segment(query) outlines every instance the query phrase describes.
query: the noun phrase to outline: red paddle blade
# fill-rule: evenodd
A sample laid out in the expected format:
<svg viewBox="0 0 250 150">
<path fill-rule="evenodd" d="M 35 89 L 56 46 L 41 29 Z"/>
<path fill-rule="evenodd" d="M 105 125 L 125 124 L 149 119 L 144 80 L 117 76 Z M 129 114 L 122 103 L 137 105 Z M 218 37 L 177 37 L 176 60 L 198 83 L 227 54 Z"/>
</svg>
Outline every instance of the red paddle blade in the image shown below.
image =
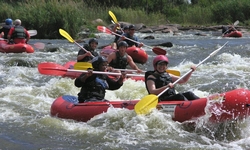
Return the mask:
<svg viewBox="0 0 250 150">
<path fill-rule="evenodd" d="M 152 49 L 155 54 L 160 55 L 166 55 L 167 53 L 167 51 L 158 47 L 155 47 Z"/>
<path fill-rule="evenodd" d="M 112 34 L 112 31 L 107 28 L 103 26 L 97 26 L 97 29 L 102 32 L 109 33 L 107 34 Z"/>
<path fill-rule="evenodd" d="M 38 69 L 39 73 L 47 75 L 62 76 L 66 74 L 67 70 L 68 69 L 58 64 L 50 62 L 45 62 L 47 63 L 42 63 L 38 64 Z"/>
</svg>

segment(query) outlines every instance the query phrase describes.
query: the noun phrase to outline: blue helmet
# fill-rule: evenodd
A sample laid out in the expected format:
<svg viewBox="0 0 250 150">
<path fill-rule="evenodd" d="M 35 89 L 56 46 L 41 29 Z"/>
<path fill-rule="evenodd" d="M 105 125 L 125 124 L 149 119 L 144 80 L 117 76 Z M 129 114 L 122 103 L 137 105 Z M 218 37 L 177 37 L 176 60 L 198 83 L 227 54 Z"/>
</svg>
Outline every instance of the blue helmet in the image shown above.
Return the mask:
<svg viewBox="0 0 250 150">
<path fill-rule="evenodd" d="M 12 23 L 12 19 L 8 18 L 5 20 L 5 24 L 7 25 L 11 25 Z"/>
</svg>

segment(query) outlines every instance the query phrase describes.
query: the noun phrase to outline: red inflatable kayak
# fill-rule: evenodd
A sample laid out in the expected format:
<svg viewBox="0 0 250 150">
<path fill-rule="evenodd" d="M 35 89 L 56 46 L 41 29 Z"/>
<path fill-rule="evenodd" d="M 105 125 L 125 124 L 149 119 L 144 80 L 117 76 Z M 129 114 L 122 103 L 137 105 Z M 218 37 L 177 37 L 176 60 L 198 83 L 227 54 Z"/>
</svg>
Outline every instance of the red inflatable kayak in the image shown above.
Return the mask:
<svg viewBox="0 0 250 150">
<path fill-rule="evenodd" d="M 242 33 L 239 31 L 233 31 L 229 33 L 224 35 L 223 37 L 242 37 Z"/>
<path fill-rule="evenodd" d="M 127 54 L 131 56 L 134 62 L 143 64 L 147 62 L 148 58 L 148 55 L 144 50 L 134 46 L 132 47 L 128 47 L 126 53 L 127 51 Z M 118 51 L 116 50 L 111 48 L 111 46 L 106 46 L 108 47 L 104 47 L 100 53 L 101 55 L 106 57 L 111 53 L 115 51 Z"/>
<path fill-rule="evenodd" d="M 31 45 L 27 44 L 20 44 L 22 43 L 16 44 L 9 44 L 4 40 L 0 40 L 0 52 L 5 53 L 21 53 L 25 52 L 28 53 L 32 53 L 34 52 L 34 48 Z"/>
<path fill-rule="evenodd" d="M 214 122 L 221 122 L 230 120 L 243 119 L 249 116 L 250 112 L 250 91 L 246 89 L 236 89 L 225 93 L 212 95 L 206 98 L 202 98 L 197 100 L 191 101 L 163 101 L 159 102 L 157 107 L 161 112 L 167 113 L 171 115 L 173 120 L 181 122 L 193 120 L 197 119 L 199 117 L 204 116 L 206 111 L 210 114 L 209 121 Z M 50 110 L 51 116 L 67 119 L 71 119 L 85 122 L 97 115 L 107 111 L 110 106 L 116 108 L 125 108 L 131 110 L 133 110 L 138 100 L 120 101 L 94 102 L 78 103 L 77 97 L 68 95 L 63 95 L 65 96 L 58 97 L 53 103 Z"/>
</svg>

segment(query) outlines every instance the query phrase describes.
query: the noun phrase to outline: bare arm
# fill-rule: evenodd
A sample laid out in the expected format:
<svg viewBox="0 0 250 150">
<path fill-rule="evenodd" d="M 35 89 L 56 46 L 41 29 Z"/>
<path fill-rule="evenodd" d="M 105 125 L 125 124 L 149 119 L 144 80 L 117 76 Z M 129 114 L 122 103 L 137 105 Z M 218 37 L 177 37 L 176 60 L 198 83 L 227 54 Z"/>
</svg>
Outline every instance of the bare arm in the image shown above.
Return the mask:
<svg viewBox="0 0 250 150">
<path fill-rule="evenodd" d="M 117 27 L 120 27 L 120 24 L 116 23 L 113 29 L 112 30 L 115 34 L 117 30 Z"/>
<path fill-rule="evenodd" d="M 86 53 L 82 54 L 78 54 L 77 59 L 77 61 L 84 59 L 86 56 L 92 56 L 91 52 L 87 51 Z"/>
<path fill-rule="evenodd" d="M 108 55 L 107 59 L 108 63 L 109 64 L 112 60 L 116 58 L 116 54 L 117 53 L 113 52 L 109 55 Z"/>
<path fill-rule="evenodd" d="M 192 71 L 184 77 L 177 83 L 181 84 L 186 83 L 190 78 L 192 74 L 196 69 L 196 68 L 197 67 L 193 66 L 191 67 Z M 171 74 L 172 79 L 174 82 L 180 78 L 181 77 L 176 76 Z"/>
</svg>

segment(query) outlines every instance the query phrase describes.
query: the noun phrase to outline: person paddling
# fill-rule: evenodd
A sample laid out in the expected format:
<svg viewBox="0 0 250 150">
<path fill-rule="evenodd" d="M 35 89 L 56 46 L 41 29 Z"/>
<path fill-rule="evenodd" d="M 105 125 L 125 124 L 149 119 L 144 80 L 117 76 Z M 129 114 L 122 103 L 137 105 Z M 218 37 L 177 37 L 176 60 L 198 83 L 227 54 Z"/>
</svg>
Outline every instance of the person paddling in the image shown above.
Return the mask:
<svg viewBox="0 0 250 150">
<path fill-rule="evenodd" d="M 109 55 L 107 59 L 109 66 L 113 67 L 114 68 L 122 69 L 126 69 L 126 68 L 128 64 L 132 69 L 137 70 L 138 73 L 140 73 L 143 71 L 141 70 L 140 70 L 134 62 L 131 56 L 129 56 L 126 52 L 127 47 L 128 49 L 128 44 L 124 41 L 122 41 L 118 43 L 118 51 L 113 52 Z"/>
<path fill-rule="evenodd" d="M 236 29 L 232 26 L 234 25 L 229 25 L 231 26 L 222 26 L 222 34 L 225 35 L 230 33 L 234 31 L 236 31 Z"/>
<path fill-rule="evenodd" d="M 118 43 L 122 41 L 126 41 L 129 47 L 135 46 L 140 48 L 145 44 L 141 43 L 139 44 L 130 40 L 126 39 L 127 38 L 131 39 L 138 42 L 138 40 L 137 36 L 134 35 L 135 31 L 135 26 L 133 25 L 129 25 L 129 29 L 128 33 L 124 33 L 122 36 L 122 38 L 121 36 L 117 42 L 118 42 Z"/>
<path fill-rule="evenodd" d="M 192 100 L 199 99 L 199 97 L 197 96 L 192 92 L 178 93 L 177 95 L 173 84 L 173 83 L 179 79 L 180 77 L 170 74 L 169 75 L 166 71 L 169 62 L 168 58 L 164 55 L 159 55 L 155 57 L 153 61 L 154 71 L 147 71 L 145 74 L 145 80 L 146 88 L 149 94 L 153 94 L 157 95 L 167 88 L 168 87 L 170 88 L 163 94 L 159 97 L 159 101 L 184 100 Z M 191 69 L 194 70 L 188 74 L 182 79 L 177 83 L 181 84 L 186 83 L 189 79 L 190 78 L 193 71 L 195 71 L 196 67 L 192 65 Z"/>
<path fill-rule="evenodd" d="M 117 23 L 116 23 L 112 31 L 113 32 L 117 34 L 118 34 L 118 35 L 115 35 L 115 37 L 114 41 L 111 45 L 111 46 L 113 49 L 117 49 L 118 41 L 120 37 L 121 36 L 117 36 L 119 35 L 123 35 L 124 33 L 128 33 L 129 29 L 128 31 L 128 26 L 125 25 L 124 27 L 123 26 L 119 24 Z M 120 29 L 119 31 L 118 29 L 119 27 Z M 123 27 L 123 29 L 121 29 L 122 28 Z"/>
<path fill-rule="evenodd" d="M 105 98 L 104 100 L 106 91 L 104 90 L 116 90 L 120 88 L 123 84 L 125 77 L 126 79 L 126 74 L 124 71 L 121 75 L 118 80 L 114 80 L 108 76 L 104 74 L 93 74 L 93 70 L 89 69 L 87 73 L 82 73 L 79 77 L 75 79 L 75 86 L 81 88 L 80 92 L 78 93 L 78 97 L 79 103 L 85 102 L 98 101 L 106 101 Z M 106 58 L 105 58 L 101 56 L 97 56 L 92 59 L 92 65 L 94 69 L 94 71 L 102 71 L 106 72 L 108 65 Z"/>
<path fill-rule="evenodd" d="M 81 49 L 78 52 L 77 58 L 77 62 L 90 62 L 93 58 L 93 56 L 98 56 L 99 54 L 95 51 L 97 47 L 98 43 L 98 40 L 95 38 L 93 38 L 89 40 L 88 44 L 83 45 L 83 48 L 87 50 L 87 53 L 85 50 Z"/>
</svg>

